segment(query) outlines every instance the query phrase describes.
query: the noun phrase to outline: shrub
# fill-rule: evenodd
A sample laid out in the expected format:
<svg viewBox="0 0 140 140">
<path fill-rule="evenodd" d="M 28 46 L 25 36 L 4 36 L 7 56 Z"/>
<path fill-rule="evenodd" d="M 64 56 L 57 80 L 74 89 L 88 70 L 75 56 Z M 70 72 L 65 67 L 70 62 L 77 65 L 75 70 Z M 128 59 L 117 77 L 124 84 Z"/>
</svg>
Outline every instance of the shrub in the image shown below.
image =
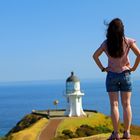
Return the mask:
<svg viewBox="0 0 140 140">
<path fill-rule="evenodd" d="M 63 130 L 62 134 L 64 134 L 64 135 L 69 137 L 70 138 L 74 138 L 75 137 L 72 131 L 67 129 L 65 130 Z"/>
<path fill-rule="evenodd" d="M 99 133 L 107 133 L 113 131 L 104 125 L 101 125 L 99 126 L 94 127 L 94 131 L 95 130 Z"/>
<path fill-rule="evenodd" d="M 80 128 L 82 128 L 85 129 L 83 128 L 93 130 L 94 128 L 88 125 L 84 124 L 85 125 L 81 125 Z"/>
<path fill-rule="evenodd" d="M 68 140 L 69 138 L 69 137 L 65 135 L 63 136 L 59 136 L 52 139 L 53 140 Z"/>
<path fill-rule="evenodd" d="M 86 135 L 84 131 L 79 128 L 78 128 L 75 133 L 79 136 L 77 137 L 85 137 Z"/>
<path fill-rule="evenodd" d="M 60 140 L 72 138 L 83 137 L 85 137 L 98 134 L 111 132 L 112 130 L 107 127 L 108 126 L 102 125 L 94 127 L 92 127 L 88 125 L 81 125 L 80 127 L 76 129 L 75 133 L 70 130 L 67 129 L 62 131 L 63 136 L 59 136 L 53 140 Z"/>
<path fill-rule="evenodd" d="M 94 128 L 90 126 L 86 125 L 81 125 L 79 129 L 78 127 L 75 133 L 80 137 L 83 137 L 90 136 L 94 134 L 93 131 Z"/>
<path fill-rule="evenodd" d="M 70 130 L 66 129 L 67 130 L 63 130 L 62 133 L 62 134 L 67 135 L 72 134 L 74 133 Z"/>
<path fill-rule="evenodd" d="M 81 125 L 80 128 L 77 129 L 75 133 L 80 137 L 90 136 L 93 135 L 98 134 L 111 132 L 112 130 L 107 127 L 103 125 L 104 126 L 99 126 L 93 127 L 86 125 Z"/>
</svg>

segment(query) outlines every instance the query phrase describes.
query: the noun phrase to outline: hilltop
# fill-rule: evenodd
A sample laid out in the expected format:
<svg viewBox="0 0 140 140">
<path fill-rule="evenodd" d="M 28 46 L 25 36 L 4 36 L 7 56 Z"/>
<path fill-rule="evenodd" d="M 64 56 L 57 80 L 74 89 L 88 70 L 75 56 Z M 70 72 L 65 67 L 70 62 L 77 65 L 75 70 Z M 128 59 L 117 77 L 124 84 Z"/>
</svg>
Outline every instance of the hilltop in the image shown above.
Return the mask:
<svg viewBox="0 0 140 140">
<path fill-rule="evenodd" d="M 50 118 L 49 120 L 47 115 L 45 116 L 42 114 L 37 114 L 32 113 L 25 116 L 24 116 L 22 120 L 17 123 L 15 127 L 10 130 L 6 136 L 1 140 L 37 140 L 38 138 L 45 126 L 47 126 L 48 122 L 53 119 L 57 118 L 61 118 L 63 119 L 59 125 L 58 126 L 55 134 L 55 138 L 52 139 L 55 140 L 60 140 L 73 138 L 75 140 L 95 140 L 104 140 L 108 138 L 112 130 L 112 125 L 110 117 L 105 115 L 101 113 L 95 112 L 86 111 L 87 116 L 85 117 L 71 117 L 71 118 L 63 116 L 64 111 L 50 111 Z M 140 139 L 140 126 L 131 125 L 131 129 L 132 139 L 136 140 Z M 120 133 L 124 132 L 123 131 L 123 125 L 121 122 L 119 128 Z M 76 137 L 83 137 L 82 139 Z"/>
</svg>

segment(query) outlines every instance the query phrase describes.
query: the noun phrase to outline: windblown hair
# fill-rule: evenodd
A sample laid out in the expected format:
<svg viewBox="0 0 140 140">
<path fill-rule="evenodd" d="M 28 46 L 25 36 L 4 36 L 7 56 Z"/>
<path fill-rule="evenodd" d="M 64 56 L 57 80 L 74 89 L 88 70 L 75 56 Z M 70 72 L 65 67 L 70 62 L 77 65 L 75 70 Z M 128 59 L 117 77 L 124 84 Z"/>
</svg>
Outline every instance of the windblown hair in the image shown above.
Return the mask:
<svg viewBox="0 0 140 140">
<path fill-rule="evenodd" d="M 109 55 L 114 58 L 119 58 L 124 54 L 123 47 L 124 31 L 124 26 L 122 22 L 119 18 L 116 18 L 114 19 L 109 23 L 106 36 L 107 38 L 107 50 Z"/>
</svg>

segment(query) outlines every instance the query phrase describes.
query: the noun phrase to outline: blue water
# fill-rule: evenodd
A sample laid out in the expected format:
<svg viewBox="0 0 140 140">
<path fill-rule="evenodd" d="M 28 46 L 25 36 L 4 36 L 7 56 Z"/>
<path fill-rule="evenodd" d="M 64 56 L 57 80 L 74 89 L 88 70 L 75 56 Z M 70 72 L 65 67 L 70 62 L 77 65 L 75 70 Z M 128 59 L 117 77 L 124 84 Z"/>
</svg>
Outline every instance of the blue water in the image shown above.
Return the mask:
<svg viewBox="0 0 140 140">
<path fill-rule="evenodd" d="M 65 81 L 61 80 L 63 81 L 55 81 L 33 82 L 26 82 L 8 83 L 0 84 L 0 136 L 2 136 L 6 134 L 20 119 L 28 113 L 29 113 L 34 109 L 38 110 L 51 109 L 55 109 L 55 105 L 54 107 L 53 102 L 55 99 L 59 100 L 58 108 L 65 108 L 66 104 L 66 101 L 64 96 L 63 96 L 65 89 Z M 107 114 L 105 115 L 109 115 L 110 111 L 110 108 L 108 96 L 105 90 L 105 86 L 104 81 L 99 80 L 93 81 L 95 80 L 85 80 L 81 81 L 81 90 L 85 92 L 85 96 L 83 96 L 83 108 L 86 109 L 92 109 Z M 132 123 L 138 125 L 140 125 L 140 113 L 139 109 L 140 105 L 139 98 L 140 100 L 140 81 L 134 81 L 133 86 L 132 106 L 133 114 L 133 119 Z M 122 109 L 120 105 L 120 111 L 122 117 Z"/>
</svg>

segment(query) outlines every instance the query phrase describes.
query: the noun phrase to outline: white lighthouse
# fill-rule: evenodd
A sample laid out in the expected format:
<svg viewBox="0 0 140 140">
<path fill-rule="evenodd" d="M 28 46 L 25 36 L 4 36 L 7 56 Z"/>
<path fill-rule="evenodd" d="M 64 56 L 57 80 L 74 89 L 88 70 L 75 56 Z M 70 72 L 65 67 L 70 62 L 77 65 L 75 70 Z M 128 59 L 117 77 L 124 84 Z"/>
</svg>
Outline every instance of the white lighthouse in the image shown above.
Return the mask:
<svg viewBox="0 0 140 140">
<path fill-rule="evenodd" d="M 67 106 L 66 108 L 65 115 L 70 116 L 68 117 L 75 116 L 84 116 L 86 115 L 83 110 L 82 105 L 82 96 L 85 94 L 81 92 L 80 89 L 80 80 L 75 76 L 73 72 L 71 72 L 71 76 L 67 78 L 66 83 L 66 91 L 65 95 L 67 100 Z"/>
</svg>

